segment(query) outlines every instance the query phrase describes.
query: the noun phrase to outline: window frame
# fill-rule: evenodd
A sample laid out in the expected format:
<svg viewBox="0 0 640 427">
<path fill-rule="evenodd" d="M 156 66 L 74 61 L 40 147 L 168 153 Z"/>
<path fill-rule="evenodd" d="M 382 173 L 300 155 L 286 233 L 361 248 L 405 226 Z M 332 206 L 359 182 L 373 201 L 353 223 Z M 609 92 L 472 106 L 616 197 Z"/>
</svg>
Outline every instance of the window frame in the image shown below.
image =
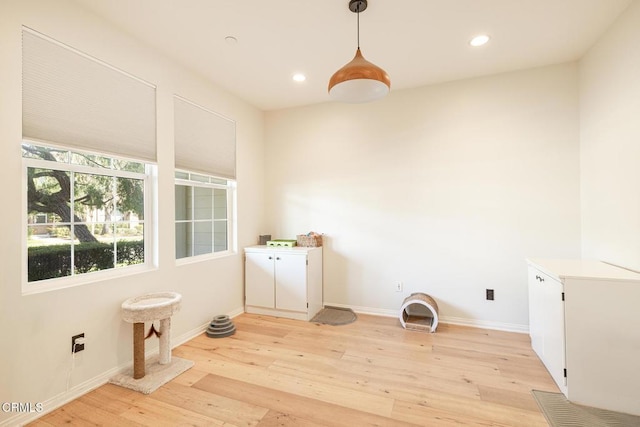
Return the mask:
<svg viewBox="0 0 640 427">
<path fill-rule="evenodd" d="M 110 279 L 123 277 L 150 271 L 157 269 L 157 249 L 155 243 L 156 229 L 155 212 L 156 208 L 155 197 L 155 189 L 157 185 L 157 165 L 147 160 L 140 160 L 61 145 L 39 140 L 23 138 L 21 143 L 42 147 L 63 150 L 72 153 L 100 156 L 111 159 L 135 162 L 145 165 L 145 173 L 80 165 L 71 163 L 71 155 L 66 162 L 57 162 L 26 157 L 22 157 L 21 174 L 21 206 L 22 220 L 21 234 L 22 268 L 21 279 L 22 295 L 35 294 L 88 284 Z M 84 273 L 75 273 L 72 269 L 72 274 L 68 276 L 39 280 L 32 282 L 28 282 L 28 202 L 27 181 L 29 168 L 56 170 L 68 172 L 122 178 L 139 179 L 143 180 L 144 201 L 143 206 L 144 212 L 143 219 L 144 259 L 143 263 Z M 73 199 L 73 187 L 71 193 Z"/>
<path fill-rule="evenodd" d="M 237 253 L 236 209 L 236 199 L 237 184 L 236 180 L 182 169 L 175 169 L 174 175 L 174 258 L 177 265 L 189 264 L 203 261 L 231 256 Z M 227 250 L 215 252 L 215 228 L 212 229 L 212 252 L 178 258 L 176 249 L 177 239 L 176 225 L 180 223 L 189 223 L 194 224 L 199 221 L 195 219 L 195 214 L 193 207 L 194 201 L 192 197 L 192 218 L 187 220 L 178 220 L 175 216 L 176 203 L 175 194 L 175 190 L 177 185 L 188 187 L 193 191 L 194 187 L 217 189 L 222 189 L 226 191 L 227 213 L 226 220 Z M 205 182 L 191 179 L 192 175 L 209 178 L 209 182 Z M 179 173 L 187 175 L 187 178 L 179 178 L 175 176 Z M 211 182 L 214 180 L 225 181 L 226 184 Z M 192 252 L 195 239 L 191 238 Z M 214 223 L 215 219 L 212 218 L 211 222 Z"/>
</svg>

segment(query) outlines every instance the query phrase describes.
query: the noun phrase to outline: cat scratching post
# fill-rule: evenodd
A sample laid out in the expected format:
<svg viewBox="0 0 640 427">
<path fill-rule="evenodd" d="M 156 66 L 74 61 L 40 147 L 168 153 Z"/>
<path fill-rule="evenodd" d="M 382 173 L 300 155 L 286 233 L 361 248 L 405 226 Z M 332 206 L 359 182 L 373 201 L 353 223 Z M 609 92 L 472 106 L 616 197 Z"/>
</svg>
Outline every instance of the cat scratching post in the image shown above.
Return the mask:
<svg viewBox="0 0 640 427">
<path fill-rule="evenodd" d="M 139 379 L 145 377 L 145 342 L 144 323 L 133 323 L 133 350 L 134 354 L 133 361 L 134 370 L 133 379 Z"/>
<path fill-rule="evenodd" d="M 161 293 L 148 294 L 126 300 L 122 305 L 122 316 L 125 321 L 133 324 L 133 342 L 134 364 L 133 375 L 134 379 L 142 379 L 145 375 L 145 345 L 144 322 L 160 321 L 160 327 L 157 333 L 159 340 L 159 364 L 164 365 L 171 363 L 170 329 L 171 325 L 171 316 L 180 309 L 182 296 L 175 292 L 159 292 Z"/>
</svg>

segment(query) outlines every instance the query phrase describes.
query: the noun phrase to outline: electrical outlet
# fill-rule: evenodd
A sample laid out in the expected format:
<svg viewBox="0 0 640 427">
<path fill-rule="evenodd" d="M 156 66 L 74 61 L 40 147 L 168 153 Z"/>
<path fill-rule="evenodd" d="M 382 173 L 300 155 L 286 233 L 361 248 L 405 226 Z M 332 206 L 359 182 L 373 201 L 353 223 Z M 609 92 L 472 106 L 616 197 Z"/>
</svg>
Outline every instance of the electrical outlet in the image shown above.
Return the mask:
<svg viewBox="0 0 640 427">
<path fill-rule="evenodd" d="M 76 353 L 84 350 L 85 345 L 84 343 L 84 339 L 85 335 L 86 334 L 82 333 L 72 337 L 72 344 L 71 349 L 72 353 Z M 81 343 L 76 342 L 80 339 Z"/>
<path fill-rule="evenodd" d="M 490 300 L 493 301 L 494 299 L 494 290 L 492 289 L 486 289 L 486 300 Z"/>
<path fill-rule="evenodd" d="M 402 292 L 403 288 L 403 283 L 401 281 L 397 281 L 396 283 L 395 281 L 395 291 L 398 292 Z"/>
</svg>

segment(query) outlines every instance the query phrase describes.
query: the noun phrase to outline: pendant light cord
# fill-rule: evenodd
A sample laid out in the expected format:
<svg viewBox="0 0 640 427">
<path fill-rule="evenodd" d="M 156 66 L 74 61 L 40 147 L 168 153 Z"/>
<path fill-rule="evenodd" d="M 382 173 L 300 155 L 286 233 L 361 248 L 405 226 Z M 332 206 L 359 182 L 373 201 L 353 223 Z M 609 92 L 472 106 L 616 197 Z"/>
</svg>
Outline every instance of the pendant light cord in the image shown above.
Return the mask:
<svg viewBox="0 0 640 427">
<path fill-rule="evenodd" d="M 359 32 L 359 19 L 360 7 L 360 3 L 358 3 L 357 6 L 357 48 L 360 49 Z"/>
</svg>

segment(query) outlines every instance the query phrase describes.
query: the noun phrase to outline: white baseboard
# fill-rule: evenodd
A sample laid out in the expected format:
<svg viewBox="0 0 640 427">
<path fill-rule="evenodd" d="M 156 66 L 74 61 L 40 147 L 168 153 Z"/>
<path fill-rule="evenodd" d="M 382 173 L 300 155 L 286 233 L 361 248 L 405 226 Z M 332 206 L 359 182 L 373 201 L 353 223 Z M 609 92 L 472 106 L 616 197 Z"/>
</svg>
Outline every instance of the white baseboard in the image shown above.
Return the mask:
<svg viewBox="0 0 640 427">
<path fill-rule="evenodd" d="M 42 402 L 43 412 L 33 412 L 19 413 L 7 419 L 0 422 L 0 427 L 8 427 L 21 426 L 31 422 L 56 409 L 107 383 L 111 377 L 121 373 L 131 367 L 132 361 L 130 360 L 124 364 L 109 370 L 97 376 L 71 388 L 69 390 Z M 209 321 L 203 325 L 199 326 L 176 337 L 172 338 L 171 348 L 179 346 L 203 333 L 209 325 Z M 231 311 L 228 315 L 231 319 L 245 312 L 243 307 L 242 307 Z M 157 353 L 157 347 L 145 352 L 145 357 Z"/>
<path fill-rule="evenodd" d="M 347 308 L 351 309 L 356 313 L 373 315 L 387 317 L 398 317 L 398 311 L 394 310 L 376 308 L 357 306 L 349 305 L 334 303 L 325 302 L 322 306 L 330 306 L 342 308 Z"/>
<path fill-rule="evenodd" d="M 451 317 L 443 316 L 445 317 L 439 317 L 439 323 L 441 323 L 466 326 L 478 328 L 520 333 L 529 333 L 529 329 L 528 325 L 525 325 L 508 323 L 478 320 L 465 318 Z"/>
<path fill-rule="evenodd" d="M 497 322 L 455 317 L 443 316 L 439 316 L 438 322 L 444 324 L 449 324 L 473 327 L 478 328 L 504 331 L 520 333 L 528 333 L 529 329 L 528 325 Z M 357 313 L 389 317 L 398 317 L 400 313 L 396 310 L 383 309 L 377 308 L 356 306 L 334 303 L 325 302 L 324 306 L 331 306 L 343 308 L 349 308 Z"/>
</svg>

